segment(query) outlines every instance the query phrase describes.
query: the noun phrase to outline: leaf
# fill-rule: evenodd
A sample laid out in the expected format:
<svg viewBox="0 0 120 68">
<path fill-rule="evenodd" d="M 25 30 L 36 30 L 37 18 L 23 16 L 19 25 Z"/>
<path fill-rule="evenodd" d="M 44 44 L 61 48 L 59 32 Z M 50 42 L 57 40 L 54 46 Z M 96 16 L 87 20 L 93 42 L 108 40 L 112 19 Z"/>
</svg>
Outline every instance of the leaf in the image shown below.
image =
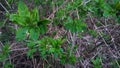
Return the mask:
<svg viewBox="0 0 120 68">
<path fill-rule="evenodd" d="M 29 18 L 27 17 L 22 17 L 17 14 L 11 14 L 10 16 L 10 20 L 14 22 L 19 25 L 24 26 L 28 25 L 26 24 L 28 23 L 26 23 Z"/>
<path fill-rule="evenodd" d="M 37 40 L 39 37 L 39 32 L 33 29 L 30 30 L 30 34 L 29 38 L 32 40 Z"/>
<path fill-rule="evenodd" d="M 31 13 L 31 18 L 30 19 L 32 20 L 33 24 L 36 24 L 37 24 L 37 23 L 39 20 L 39 13 L 37 8 L 36 8 L 32 10 Z M 35 23 L 34 23 L 34 22 L 35 22 Z"/>
<path fill-rule="evenodd" d="M 0 27 L 3 27 L 4 26 L 4 22 L 1 21 L 0 23 Z"/>
<path fill-rule="evenodd" d="M 102 68 L 101 61 L 102 60 L 98 57 L 95 59 L 93 59 L 91 60 L 94 66 L 94 68 Z"/>
<path fill-rule="evenodd" d="M 76 57 L 74 55 L 70 55 L 72 56 L 69 56 L 69 60 L 70 58 L 69 63 L 72 64 L 76 62 Z"/>
<path fill-rule="evenodd" d="M 50 21 L 47 19 L 43 19 L 45 20 L 41 20 L 38 22 L 37 23 L 38 28 L 40 33 L 43 34 L 47 31 L 47 25 Z"/>
<path fill-rule="evenodd" d="M 32 49 L 33 48 L 35 47 L 36 43 L 35 42 L 30 40 L 29 42 L 28 40 L 27 46 Z"/>
<path fill-rule="evenodd" d="M 14 68 L 12 64 L 11 63 L 7 61 L 6 63 L 5 61 L 4 68 Z"/>
<path fill-rule="evenodd" d="M 18 41 L 22 41 L 26 39 L 26 32 L 29 30 L 26 28 L 19 28 L 16 32 L 16 38 Z"/>
<path fill-rule="evenodd" d="M 2 52 L 0 54 L 0 61 L 4 61 L 8 56 L 10 51 L 9 46 L 10 45 L 6 44 L 2 47 Z"/>
<path fill-rule="evenodd" d="M 36 51 L 35 47 L 34 49 L 32 49 L 28 50 L 27 54 L 31 59 L 33 56 L 33 55 Z"/>
<path fill-rule="evenodd" d="M 104 17 L 108 17 L 110 15 L 108 11 L 104 11 L 103 15 Z"/>
<path fill-rule="evenodd" d="M 43 25 L 47 25 L 50 21 L 49 19 L 42 19 L 44 20 L 39 20 L 41 21 L 37 22 L 37 26 Z"/>
<path fill-rule="evenodd" d="M 55 48 L 50 48 L 48 52 L 50 53 L 54 53 L 55 52 Z"/>
<path fill-rule="evenodd" d="M 70 18 L 68 18 L 67 22 L 65 22 L 64 26 L 66 29 L 71 31 L 72 33 L 77 32 L 81 32 L 86 29 L 86 24 L 80 20 L 73 20 Z"/>
<path fill-rule="evenodd" d="M 18 3 L 18 12 L 19 16 L 24 17 L 30 17 L 30 13 L 27 6 L 26 5 L 26 4 L 21 1 Z"/>
<path fill-rule="evenodd" d="M 115 5 L 115 8 L 119 10 L 120 10 L 120 1 L 117 1 Z"/>
</svg>

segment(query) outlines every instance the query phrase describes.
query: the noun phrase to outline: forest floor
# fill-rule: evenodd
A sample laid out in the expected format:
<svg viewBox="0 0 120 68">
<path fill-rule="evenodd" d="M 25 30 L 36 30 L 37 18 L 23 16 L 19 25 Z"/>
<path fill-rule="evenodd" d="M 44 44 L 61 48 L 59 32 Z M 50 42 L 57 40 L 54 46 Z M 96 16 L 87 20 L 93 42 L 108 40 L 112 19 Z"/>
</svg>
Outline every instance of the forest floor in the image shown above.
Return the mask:
<svg viewBox="0 0 120 68">
<path fill-rule="evenodd" d="M 35 53 L 33 58 L 29 58 L 26 53 L 28 49 L 23 42 L 17 42 L 15 38 L 15 30 L 19 27 L 11 21 L 10 21 L 8 17 L 6 17 L 6 12 L 13 13 L 17 11 L 17 3 L 15 2 L 8 4 L 4 0 L 0 0 L 0 25 L 1 23 L 2 22 L 4 22 L 4 24 L 0 26 L 0 51 L 2 51 L 2 49 L 1 49 L 5 44 L 5 43 L 9 42 L 10 53 L 6 60 L 5 60 L 1 62 L 0 60 L 0 68 L 2 68 L 6 61 L 9 61 L 14 67 L 15 68 L 98 68 L 96 67 L 103 68 L 120 68 L 120 25 L 116 23 L 116 21 L 112 18 L 110 18 L 110 17 L 106 19 L 107 18 L 102 17 L 98 19 L 97 17 L 86 17 L 84 21 L 87 25 L 87 30 L 91 29 L 96 31 L 92 33 L 94 34 L 90 34 L 88 31 L 80 33 L 82 36 L 82 37 L 76 36 L 74 37 L 76 38 L 75 43 L 77 48 L 76 49 L 74 53 L 74 54 L 77 58 L 80 57 L 73 65 L 71 64 L 62 64 L 58 61 L 49 59 L 47 60 L 42 60 L 40 56 L 39 56 L 37 52 Z M 47 33 L 41 36 L 40 37 L 40 38 L 44 36 L 50 36 L 54 38 L 57 38 L 65 35 L 66 37 L 67 35 L 67 40 L 70 41 L 71 39 L 71 33 L 64 28 L 61 24 L 59 24 L 56 26 L 50 25 L 55 22 L 53 21 L 49 24 L 47 25 L 48 29 Z M 55 14 L 60 6 L 58 6 L 52 7 L 47 4 L 43 5 L 38 5 L 38 8 L 40 13 L 40 17 L 41 19 L 46 18 L 53 19 L 55 18 Z M 25 4 L 31 9 L 36 6 L 35 5 L 34 2 L 29 2 L 29 0 L 24 0 Z M 66 43 L 63 44 L 63 48 L 65 48 L 64 46 L 66 46 Z M 100 25 L 96 24 L 96 22 L 99 22 Z M 52 34 L 54 33 L 55 30 L 56 32 L 56 34 Z M 46 61 L 51 61 L 50 63 Z M 67 60 L 69 60 L 68 58 Z"/>
</svg>

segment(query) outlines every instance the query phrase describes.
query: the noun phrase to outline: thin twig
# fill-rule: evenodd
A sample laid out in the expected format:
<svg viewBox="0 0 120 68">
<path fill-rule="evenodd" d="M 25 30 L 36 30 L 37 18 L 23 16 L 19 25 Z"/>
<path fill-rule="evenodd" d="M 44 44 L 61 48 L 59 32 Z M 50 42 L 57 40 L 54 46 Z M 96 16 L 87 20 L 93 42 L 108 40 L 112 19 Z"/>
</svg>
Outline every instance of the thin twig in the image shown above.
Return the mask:
<svg viewBox="0 0 120 68">
<path fill-rule="evenodd" d="M 8 13 L 10 12 L 3 6 L 1 2 L 0 3 L 1 7 Z"/>
<path fill-rule="evenodd" d="M 14 49 L 10 50 L 11 52 L 15 51 L 19 51 L 28 50 L 28 48 L 21 48 L 17 49 Z"/>
<path fill-rule="evenodd" d="M 11 10 L 11 7 L 9 3 L 7 3 L 9 2 L 5 0 L 5 1 Z"/>
</svg>

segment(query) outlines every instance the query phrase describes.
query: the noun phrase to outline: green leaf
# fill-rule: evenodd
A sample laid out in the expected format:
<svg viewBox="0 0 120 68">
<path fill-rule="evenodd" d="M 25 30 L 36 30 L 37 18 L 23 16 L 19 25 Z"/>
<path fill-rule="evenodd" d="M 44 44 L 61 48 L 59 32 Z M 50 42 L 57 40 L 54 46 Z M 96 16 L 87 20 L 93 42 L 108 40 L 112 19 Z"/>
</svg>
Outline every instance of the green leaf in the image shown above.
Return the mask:
<svg viewBox="0 0 120 68">
<path fill-rule="evenodd" d="M 11 63 L 7 61 L 6 63 L 5 61 L 4 68 L 14 68 L 12 64 Z"/>
<path fill-rule="evenodd" d="M 0 54 L 0 61 L 4 61 L 8 56 L 10 52 L 9 46 L 10 45 L 6 44 L 2 47 L 2 50 Z"/>
<path fill-rule="evenodd" d="M 96 31 L 94 30 L 89 30 L 88 32 L 94 37 L 96 37 L 98 35 Z"/>
<path fill-rule="evenodd" d="M 33 55 L 36 51 L 35 47 L 34 49 L 32 49 L 28 50 L 27 54 L 31 59 L 33 56 Z"/>
<path fill-rule="evenodd" d="M 51 21 L 47 19 L 42 19 L 44 20 L 41 20 L 38 22 L 37 23 L 38 28 L 40 33 L 43 34 L 47 31 L 47 24 Z"/>
<path fill-rule="evenodd" d="M 35 47 L 36 43 L 35 42 L 30 40 L 29 42 L 28 40 L 27 46 L 32 49 L 33 48 Z"/>
<path fill-rule="evenodd" d="M 32 40 L 38 40 L 39 36 L 39 32 L 34 29 L 32 29 L 30 30 L 30 34 L 29 38 Z"/>
<path fill-rule="evenodd" d="M 0 27 L 3 27 L 4 26 L 4 22 L 1 21 L 0 23 Z"/>
<path fill-rule="evenodd" d="M 28 21 L 26 21 L 30 19 L 27 17 L 22 17 L 17 14 L 11 14 L 10 16 L 10 20 L 14 22 L 19 25 L 24 26 L 26 26 Z"/>
<path fill-rule="evenodd" d="M 26 39 L 26 32 L 29 30 L 26 28 L 19 28 L 16 32 L 16 38 L 18 41 L 22 41 Z"/>
<path fill-rule="evenodd" d="M 69 58 L 69 60 L 70 58 L 69 63 L 72 64 L 76 62 L 76 57 L 73 55 L 72 54 Z"/>
<path fill-rule="evenodd" d="M 39 20 L 41 21 L 37 22 L 37 26 L 43 25 L 47 25 L 50 21 L 49 19 L 42 19 L 44 20 Z"/>
<path fill-rule="evenodd" d="M 30 13 L 27 6 L 26 5 L 26 4 L 21 1 L 18 3 L 18 12 L 19 16 L 23 17 L 28 16 L 26 17 L 30 17 Z"/>
<path fill-rule="evenodd" d="M 67 22 L 65 22 L 64 26 L 66 29 L 71 31 L 72 33 L 77 32 L 81 32 L 86 29 L 86 24 L 80 20 L 73 20 L 70 18 L 68 18 Z"/>
<path fill-rule="evenodd" d="M 36 8 L 32 10 L 31 13 L 30 19 L 32 20 L 33 24 L 37 24 L 37 23 L 39 20 L 39 13 L 37 8 Z"/>
<path fill-rule="evenodd" d="M 54 53 L 55 52 L 55 48 L 50 48 L 48 52 L 50 53 Z"/>
<path fill-rule="evenodd" d="M 101 58 L 97 57 L 98 58 L 94 59 L 91 60 L 94 66 L 94 68 L 102 68 L 101 62 Z"/>
<path fill-rule="evenodd" d="M 116 1 L 115 6 L 116 9 L 119 10 L 120 10 L 120 1 L 118 1 L 114 0 Z"/>
</svg>

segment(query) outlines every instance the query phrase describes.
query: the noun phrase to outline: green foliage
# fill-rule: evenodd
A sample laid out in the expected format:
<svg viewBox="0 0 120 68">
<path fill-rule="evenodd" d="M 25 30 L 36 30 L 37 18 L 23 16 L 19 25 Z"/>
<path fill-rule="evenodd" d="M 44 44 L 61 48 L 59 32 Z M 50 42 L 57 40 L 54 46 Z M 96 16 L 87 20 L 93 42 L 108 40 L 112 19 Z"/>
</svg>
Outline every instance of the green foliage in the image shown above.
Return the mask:
<svg viewBox="0 0 120 68">
<path fill-rule="evenodd" d="M 101 62 L 101 58 L 97 57 L 98 58 L 94 59 L 91 60 L 94 66 L 94 68 L 102 68 Z"/>
<path fill-rule="evenodd" d="M 0 61 L 5 61 L 5 60 L 8 56 L 10 51 L 9 46 L 7 43 L 6 45 L 5 45 L 1 48 L 2 50 L 0 53 Z"/>
<path fill-rule="evenodd" d="M 37 39 L 38 41 L 39 36 L 39 32 L 38 32 L 33 29 L 31 29 L 29 33 L 30 33 L 29 39 L 32 40 L 36 41 Z"/>
<path fill-rule="evenodd" d="M 4 23 L 3 21 L 0 21 L 0 27 L 3 27 Z"/>
<path fill-rule="evenodd" d="M 41 57 L 45 60 L 51 57 L 52 57 L 53 61 L 55 59 L 60 59 L 60 62 L 63 64 L 69 63 L 73 64 L 76 60 L 76 56 L 75 58 L 74 54 L 71 54 L 70 56 L 70 51 L 67 51 L 67 52 L 62 49 L 64 48 L 61 47 L 65 40 L 65 39 L 60 38 L 56 39 L 54 39 L 50 37 L 46 37 L 42 38 L 42 39 L 35 42 L 36 41 L 28 41 L 27 45 L 29 49 L 27 53 L 28 56 L 32 58 L 34 54 L 38 49 L 39 52 Z"/>
<path fill-rule="evenodd" d="M 19 28 L 16 32 L 16 39 L 19 41 L 25 40 L 26 38 L 26 36 L 27 28 Z"/>
<path fill-rule="evenodd" d="M 4 63 L 3 67 L 6 68 L 13 68 L 13 66 L 7 59 L 9 55 L 10 51 L 9 47 L 10 47 L 8 43 L 5 44 L 5 45 L 0 48 L 0 62 L 4 62 Z"/>
<path fill-rule="evenodd" d="M 29 42 L 28 40 L 26 44 L 29 49 L 27 52 L 27 57 L 28 55 L 31 59 L 32 58 L 34 54 L 37 50 L 36 45 L 38 44 L 33 40 L 29 40 Z"/>
<path fill-rule="evenodd" d="M 34 47 L 33 49 L 29 49 L 27 52 L 27 57 L 28 55 L 31 59 L 33 57 L 35 52 L 36 52 L 36 49 Z"/>
<path fill-rule="evenodd" d="M 66 29 L 71 31 L 72 33 L 77 32 L 81 32 L 85 30 L 86 28 L 86 24 L 84 23 L 80 20 L 72 20 L 69 16 L 67 22 L 65 22 L 64 26 Z"/>
<path fill-rule="evenodd" d="M 116 59 L 118 60 L 112 60 L 111 64 L 112 66 L 110 67 L 115 68 L 119 68 L 120 63 L 120 59 Z"/>
<path fill-rule="evenodd" d="M 52 56 L 53 59 L 57 58 L 55 59 L 60 59 L 60 62 L 63 64 L 67 64 L 68 63 L 72 64 L 76 62 L 76 56 L 75 58 L 74 54 L 71 54 L 70 56 L 70 51 L 67 51 L 67 52 L 63 50 L 64 49 L 60 46 L 64 43 L 65 40 L 60 38 L 56 39 L 54 39 L 50 37 L 46 37 L 42 38 L 42 39 L 38 41 L 39 45 L 38 47 L 40 52 L 40 54 L 43 59 L 48 59 L 46 58 Z"/>
<path fill-rule="evenodd" d="M 14 68 L 12 64 L 11 63 L 7 61 L 6 63 L 5 61 L 4 68 Z"/>
<path fill-rule="evenodd" d="M 88 33 L 92 35 L 94 37 L 98 36 L 97 32 L 94 30 L 89 30 Z"/>
<path fill-rule="evenodd" d="M 47 31 L 47 25 L 49 22 L 49 20 L 47 19 L 40 20 L 39 17 L 39 13 L 37 9 L 37 8 L 32 9 L 34 10 L 29 11 L 28 7 L 22 2 L 19 2 L 18 7 L 18 12 L 14 14 L 10 14 L 10 20 L 21 26 L 26 28 L 27 26 L 29 32 L 31 28 L 32 29 L 39 31 L 42 35 L 43 34 Z"/>
<path fill-rule="evenodd" d="M 50 56 L 52 54 L 54 58 L 58 58 L 61 54 L 62 56 L 63 50 L 61 47 L 62 43 L 63 45 L 64 40 L 60 38 L 56 39 L 54 39 L 49 37 L 46 37 L 42 38 L 42 39 L 38 41 L 39 45 L 39 49 L 40 53 L 43 58 L 47 57 L 47 55 Z"/>
<path fill-rule="evenodd" d="M 60 56 L 60 62 L 63 64 L 74 64 L 77 60 L 76 56 L 72 53 L 71 55 L 70 50 L 68 47 L 67 51 Z"/>
</svg>

